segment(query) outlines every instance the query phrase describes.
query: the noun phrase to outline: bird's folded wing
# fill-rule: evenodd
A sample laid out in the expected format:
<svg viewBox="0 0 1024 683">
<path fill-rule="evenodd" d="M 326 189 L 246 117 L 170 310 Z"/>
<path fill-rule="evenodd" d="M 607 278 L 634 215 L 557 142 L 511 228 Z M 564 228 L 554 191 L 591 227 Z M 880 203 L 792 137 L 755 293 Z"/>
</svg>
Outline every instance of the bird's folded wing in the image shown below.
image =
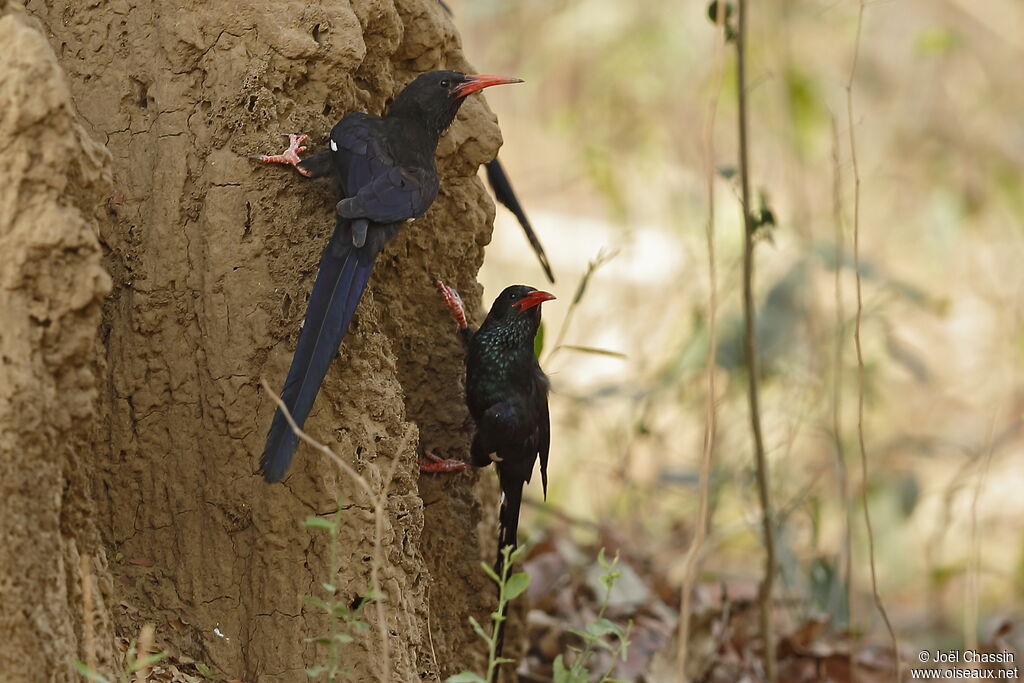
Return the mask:
<svg viewBox="0 0 1024 683">
<path fill-rule="evenodd" d="M 339 158 L 339 167 L 345 169 L 343 191 L 345 198 L 338 205 L 339 214 L 347 218 L 366 218 L 375 223 L 394 223 L 421 216 L 427 209 L 437 195 L 439 182 L 436 174 L 425 169 L 398 166 L 384 144 L 385 135 L 381 119 L 366 114 L 354 113 L 348 115 L 334 127 L 330 136 Z"/>
<path fill-rule="evenodd" d="M 370 182 L 362 186 L 354 196 L 343 200 L 338 204 L 339 214 L 347 218 L 366 218 L 377 223 L 393 223 L 421 216 L 431 204 L 438 191 L 438 179 L 436 174 L 423 169 L 400 167 L 392 167 L 385 172 L 372 178 Z"/>
</svg>

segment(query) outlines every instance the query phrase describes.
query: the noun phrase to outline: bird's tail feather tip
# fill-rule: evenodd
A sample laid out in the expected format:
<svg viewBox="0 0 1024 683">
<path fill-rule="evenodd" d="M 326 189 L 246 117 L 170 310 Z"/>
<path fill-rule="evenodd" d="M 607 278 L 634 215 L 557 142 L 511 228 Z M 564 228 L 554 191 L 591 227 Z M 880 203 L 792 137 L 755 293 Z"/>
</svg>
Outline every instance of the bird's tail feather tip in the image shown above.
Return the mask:
<svg viewBox="0 0 1024 683">
<path fill-rule="evenodd" d="M 281 462 L 277 462 L 272 458 L 265 456 L 261 461 L 260 472 L 267 483 L 277 483 L 282 480 L 287 469 L 287 465 L 282 466 Z"/>
<path fill-rule="evenodd" d="M 263 454 L 260 460 L 260 472 L 267 483 L 276 483 L 281 481 L 287 472 L 293 457 L 294 452 L 298 444 L 298 439 L 289 427 L 286 432 L 282 432 L 277 425 L 272 425 Z"/>
</svg>

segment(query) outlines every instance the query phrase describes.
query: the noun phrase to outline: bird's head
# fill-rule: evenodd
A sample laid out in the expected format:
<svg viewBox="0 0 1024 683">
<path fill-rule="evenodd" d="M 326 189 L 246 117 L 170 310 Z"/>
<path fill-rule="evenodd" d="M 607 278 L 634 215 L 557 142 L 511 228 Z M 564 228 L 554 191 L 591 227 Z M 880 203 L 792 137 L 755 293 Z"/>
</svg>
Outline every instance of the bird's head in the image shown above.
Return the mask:
<svg viewBox="0 0 1024 683">
<path fill-rule="evenodd" d="M 501 330 L 511 345 L 531 344 L 540 324 L 542 303 L 557 298 L 551 293 L 523 285 L 514 285 L 508 287 L 496 298 L 482 327 L 493 327 Z"/>
<path fill-rule="evenodd" d="M 451 125 L 461 105 L 467 96 L 488 87 L 505 84 L 520 83 L 521 79 L 490 75 L 470 74 L 447 70 L 428 72 L 420 75 L 405 87 L 397 96 L 389 109 L 389 115 L 415 118 L 426 122 L 439 137 Z"/>
</svg>

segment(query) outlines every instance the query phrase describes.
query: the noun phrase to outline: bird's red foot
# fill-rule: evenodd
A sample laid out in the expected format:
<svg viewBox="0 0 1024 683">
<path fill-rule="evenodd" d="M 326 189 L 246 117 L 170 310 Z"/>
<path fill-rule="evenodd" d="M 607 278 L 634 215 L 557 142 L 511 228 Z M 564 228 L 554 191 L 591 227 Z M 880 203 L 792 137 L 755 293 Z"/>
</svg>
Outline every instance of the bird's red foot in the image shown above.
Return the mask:
<svg viewBox="0 0 1024 683">
<path fill-rule="evenodd" d="M 289 139 L 290 143 L 288 148 L 280 154 L 272 155 L 261 155 L 252 158 L 265 163 L 278 163 L 292 165 L 301 174 L 307 177 L 311 177 L 312 173 L 298 165 L 303 161 L 299 155 L 306 151 L 307 147 L 303 146 L 308 139 L 308 135 L 302 134 L 285 134 Z"/>
<path fill-rule="evenodd" d="M 467 469 L 467 463 L 461 460 L 441 458 L 427 451 L 424 455 L 424 459 L 419 459 L 419 467 L 422 472 L 437 473 L 461 471 Z"/>
<path fill-rule="evenodd" d="M 460 329 L 464 329 L 468 328 L 468 323 L 463 302 L 460 296 L 456 290 L 446 285 L 438 278 L 436 285 L 445 304 L 448 308 Z"/>
</svg>

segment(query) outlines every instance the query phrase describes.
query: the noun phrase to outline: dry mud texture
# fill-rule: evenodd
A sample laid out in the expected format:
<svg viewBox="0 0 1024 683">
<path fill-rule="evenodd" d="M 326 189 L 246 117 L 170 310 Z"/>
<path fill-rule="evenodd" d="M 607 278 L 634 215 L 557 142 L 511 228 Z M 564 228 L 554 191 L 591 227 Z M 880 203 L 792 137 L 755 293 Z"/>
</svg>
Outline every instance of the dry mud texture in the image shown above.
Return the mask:
<svg viewBox="0 0 1024 683">
<path fill-rule="evenodd" d="M 6 146 L 0 172 L 0 453 L 0 667 L 0 678 L 9 681 L 48 680 L 40 672 L 65 672 L 78 650 L 81 608 L 79 553 L 95 555 L 99 540 L 89 509 L 85 468 L 78 456 L 88 445 L 97 394 L 97 380 L 94 371 L 102 297 L 110 291 L 110 279 L 101 266 L 101 250 L 98 238 L 99 200 L 109 189 L 109 155 L 76 124 L 70 93 L 50 46 L 35 26 L 23 16 L 3 16 L 0 6 L 0 134 Z M 98 653 L 109 659 L 110 619 L 100 619 L 96 628 L 107 648 Z M 105 612 L 101 592 L 109 593 L 109 579 L 104 591 L 96 591 L 98 611 Z"/>
<path fill-rule="evenodd" d="M 281 147 L 281 132 L 308 132 L 319 147 L 336 119 L 353 109 L 380 113 L 391 95 L 416 73 L 438 67 L 467 68 L 456 32 L 434 0 L 211 1 L 28 1 L 29 19 L 3 19 L 0 43 L 27 46 L 0 50 L 0 131 L 15 150 L 0 169 L 0 220 L 3 363 L 0 367 L 0 517 L 3 619 L 29 619 L 14 640 L 0 644 L 0 667 L 34 665 L 30 680 L 69 680 L 68 658 L 82 655 L 77 554 L 83 547 L 95 556 L 97 649 L 107 662 L 112 632 L 129 635 L 151 620 L 164 648 L 204 663 L 224 679 L 303 681 L 319 653 L 303 639 L 324 631 L 323 618 L 301 602 L 325 580 L 326 539 L 298 526 L 304 516 L 345 508 L 339 593 L 353 600 L 368 590 L 374 524 L 369 500 L 342 472 L 303 445 L 284 485 L 267 486 L 254 472 L 274 405 L 258 383 L 264 376 L 276 391 L 284 378 L 321 250 L 333 225 L 333 191 L 286 168 L 254 165 L 247 156 Z M 460 343 L 430 281 L 441 275 L 477 306 L 480 292 L 474 279 L 490 236 L 493 207 L 475 173 L 501 145 L 496 121 L 481 97 L 473 96 L 438 150 L 443 190 L 430 211 L 391 243 L 380 258 L 355 320 L 306 426 L 378 488 L 397 459 L 387 499 L 382 576 L 392 680 L 413 681 L 480 667 L 481 646 L 466 622 L 469 614 L 485 620 L 493 594 L 477 563 L 494 549 L 480 546 L 481 495 L 493 494 L 492 473 L 419 478 L 415 455 L 426 446 L 455 457 L 466 455 L 469 423 L 462 401 Z M 375 613 L 369 610 L 370 631 L 345 649 L 351 680 L 379 680 L 384 674 Z"/>
</svg>

